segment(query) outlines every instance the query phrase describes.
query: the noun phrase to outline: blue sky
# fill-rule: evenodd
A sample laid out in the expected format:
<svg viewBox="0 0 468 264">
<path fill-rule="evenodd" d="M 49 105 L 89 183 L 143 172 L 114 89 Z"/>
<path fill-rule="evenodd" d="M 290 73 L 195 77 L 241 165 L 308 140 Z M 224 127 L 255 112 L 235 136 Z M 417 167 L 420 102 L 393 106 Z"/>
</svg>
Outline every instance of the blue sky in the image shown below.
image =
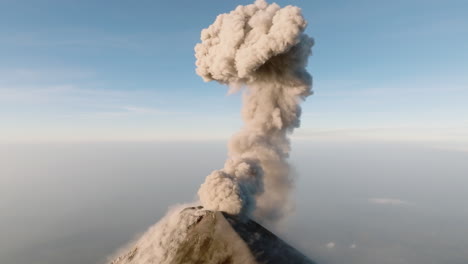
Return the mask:
<svg viewBox="0 0 468 264">
<path fill-rule="evenodd" d="M 227 89 L 216 83 L 204 83 L 195 73 L 193 46 L 199 41 L 199 32 L 213 22 L 216 16 L 251 1 L 191 1 L 142 1 L 0 0 L 0 142 L 27 141 L 190 140 L 227 138 L 240 127 L 240 95 L 227 96 Z M 304 104 L 302 127 L 295 133 L 296 138 L 341 140 L 362 139 L 451 142 L 455 144 L 468 141 L 468 34 L 467 1 L 432 1 L 428 0 L 394 1 L 277 1 L 281 6 L 291 4 L 300 6 L 309 24 L 307 32 L 317 40 L 308 67 L 314 78 L 314 94 Z"/>
</svg>

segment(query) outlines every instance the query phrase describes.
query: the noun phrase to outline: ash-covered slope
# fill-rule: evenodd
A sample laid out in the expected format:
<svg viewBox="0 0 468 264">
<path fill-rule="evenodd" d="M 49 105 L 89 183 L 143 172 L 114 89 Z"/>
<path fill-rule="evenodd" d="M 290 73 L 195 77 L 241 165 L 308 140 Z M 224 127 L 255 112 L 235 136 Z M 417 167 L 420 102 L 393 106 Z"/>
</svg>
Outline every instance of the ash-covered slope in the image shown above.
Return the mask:
<svg viewBox="0 0 468 264">
<path fill-rule="evenodd" d="M 196 217 L 196 221 L 188 227 L 187 233 L 184 240 L 174 250 L 174 254 L 169 263 L 174 264 L 269 264 L 283 264 L 287 263 L 310 264 L 315 263 L 269 231 L 254 221 L 250 220 L 242 221 L 238 218 L 224 213 L 204 210 L 200 207 L 191 207 L 184 210 L 181 214 L 190 214 Z M 143 264 L 154 263 L 150 260 L 142 263 L 138 254 L 149 249 L 140 249 L 137 245 L 133 250 L 113 261 L 112 264 L 122 264 L 126 263 Z"/>
</svg>

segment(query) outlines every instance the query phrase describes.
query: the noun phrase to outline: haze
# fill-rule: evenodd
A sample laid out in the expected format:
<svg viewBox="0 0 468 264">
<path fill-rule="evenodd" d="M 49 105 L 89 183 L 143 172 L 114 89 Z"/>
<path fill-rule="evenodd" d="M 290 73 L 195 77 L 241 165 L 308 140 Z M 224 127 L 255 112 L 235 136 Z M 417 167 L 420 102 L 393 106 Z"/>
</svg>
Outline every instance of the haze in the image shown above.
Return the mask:
<svg viewBox="0 0 468 264">
<path fill-rule="evenodd" d="M 196 191 L 206 174 L 223 161 L 225 151 L 224 142 L 208 142 L 148 143 L 41 144 L 31 145 L 2 145 L 0 153 L 1 160 L 0 225 L 0 263 L 74 264 L 78 263 L 105 263 L 105 258 L 153 224 L 164 215 L 168 206 L 193 200 Z M 303 142 L 296 139 L 293 144 L 294 151 L 291 160 L 297 170 L 295 197 L 296 209 L 279 233 L 289 242 L 319 263 L 353 263 L 357 264 L 388 263 L 466 263 L 468 243 L 466 220 L 468 216 L 466 187 L 468 182 L 467 152 L 435 149 L 419 145 L 360 142 Z"/>
</svg>

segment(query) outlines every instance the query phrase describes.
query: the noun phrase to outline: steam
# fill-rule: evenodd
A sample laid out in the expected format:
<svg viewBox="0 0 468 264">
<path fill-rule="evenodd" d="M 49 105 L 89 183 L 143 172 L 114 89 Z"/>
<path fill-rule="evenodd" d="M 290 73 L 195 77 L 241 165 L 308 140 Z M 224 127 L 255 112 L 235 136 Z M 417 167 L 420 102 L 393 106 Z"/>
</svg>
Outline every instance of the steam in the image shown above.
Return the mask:
<svg viewBox="0 0 468 264">
<path fill-rule="evenodd" d="M 292 183 L 287 159 L 290 151 L 290 144 L 288 136 L 300 123 L 301 110 L 298 104 L 311 94 L 312 79 L 305 69 L 314 41 L 303 33 L 306 23 L 299 8 L 292 6 L 281 8 L 275 3 L 269 5 L 263 0 L 257 0 L 254 4 L 238 7 L 228 14 L 220 14 L 213 24 L 202 31 L 201 42 L 195 46 L 197 73 L 206 81 L 217 81 L 235 88 L 246 87 L 242 112 L 244 127 L 230 140 L 228 158 L 223 169 L 214 171 L 208 176 L 197 193 L 205 209 L 222 211 L 232 214 L 250 216 L 254 214 L 259 219 L 273 221 L 280 218 L 288 207 L 288 198 Z"/>
<path fill-rule="evenodd" d="M 194 207 L 182 210 L 186 205 L 171 210 L 161 221 L 151 228 L 138 240 L 125 250 L 126 254 L 121 254 L 111 264 L 173 263 L 179 247 L 186 237 L 190 227 L 206 214 L 205 210 L 222 211 L 235 215 L 246 216 L 254 216 L 259 220 L 274 222 L 281 218 L 288 206 L 288 198 L 292 183 L 287 159 L 290 151 L 290 144 L 288 136 L 300 124 L 299 120 L 301 112 L 299 103 L 311 94 L 312 79 L 305 68 L 314 41 L 303 33 L 306 23 L 299 8 L 292 6 L 281 8 L 276 4 L 269 5 L 263 0 L 257 0 L 254 4 L 238 7 L 228 14 L 219 15 L 213 24 L 201 32 L 201 42 L 195 46 L 197 73 L 206 81 L 214 80 L 227 85 L 235 90 L 245 87 L 242 114 L 245 126 L 230 140 L 228 158 L 223 168 L 212 172 L 201 186 L 197 193 L 204 208 Z"/>
</svg>

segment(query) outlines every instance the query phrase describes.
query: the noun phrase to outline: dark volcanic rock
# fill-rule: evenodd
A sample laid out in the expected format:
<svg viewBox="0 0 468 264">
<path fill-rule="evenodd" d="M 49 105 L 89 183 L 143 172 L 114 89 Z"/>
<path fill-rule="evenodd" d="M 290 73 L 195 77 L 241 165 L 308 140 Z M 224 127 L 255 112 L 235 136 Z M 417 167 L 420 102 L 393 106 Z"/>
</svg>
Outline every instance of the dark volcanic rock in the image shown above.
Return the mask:
<svg viewBox="0 0 468 264">
<path fill-rule="evenodd" d="M 291 246 L 279 238 L 271 232 L 259 224 L 252 220 L 245 221 L 241 221 L 235 217 L 223 213 L 223 215 L 228 221 L 233 229 L 245 243 L 254 257 L 257 263 L 279 264 L 290 263 L 313 264 L 315 263 Z"/>
</svg>

